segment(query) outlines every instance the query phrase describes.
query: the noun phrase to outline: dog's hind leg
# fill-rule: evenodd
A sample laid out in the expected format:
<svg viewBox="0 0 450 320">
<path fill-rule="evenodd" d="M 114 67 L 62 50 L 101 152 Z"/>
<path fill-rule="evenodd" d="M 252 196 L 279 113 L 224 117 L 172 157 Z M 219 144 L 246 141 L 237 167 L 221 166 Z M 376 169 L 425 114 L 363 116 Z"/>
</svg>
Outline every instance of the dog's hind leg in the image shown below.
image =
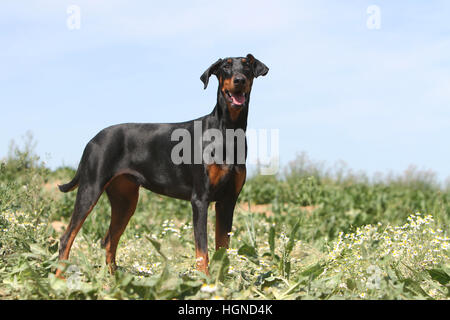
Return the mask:
<svg viewBox="0 0 450 320">
<path fill-rule="evenodd" d="M 98 183 L 93 183 L 89 184 L 80 184 L 76 198 L 74 209 L 70 222 L 67 229 L 60 239 L 59 260 L 68 260 L 71 247 L 76 236 L 85 220 L 96 204 L 103 191 L 103 186 Z M 56 271 L 56 276 L 61 277 L 62 270 L 58 268 Z"/>
<path fill-rule="evenodd" d="M 111 221 L 109 229 L 105 237 L 102 242 L 102 246 L 106 249 L 106 262 L 109 267 L 111 273 L 113 273 L 117 267 L 115 259 L 118 242 L 126 227 L 131 217 L 134 213 L 137 205 L 139 194 L 139 185 L 134 180 L 132 176 L 124 174 L 113 179 L 106 190 L 111 206 Z"/>
</svg>

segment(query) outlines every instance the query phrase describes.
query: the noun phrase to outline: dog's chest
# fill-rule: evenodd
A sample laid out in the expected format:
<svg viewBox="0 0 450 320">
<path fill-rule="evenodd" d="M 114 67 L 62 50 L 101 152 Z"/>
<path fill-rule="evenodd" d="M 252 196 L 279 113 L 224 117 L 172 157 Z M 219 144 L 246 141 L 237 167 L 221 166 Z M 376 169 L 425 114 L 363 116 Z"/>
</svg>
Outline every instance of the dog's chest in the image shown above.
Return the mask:
<svg viewBox="0 0 450 320">
<path fill-rule="evenodd" d="M 237 196 L 240 192 L 245 182 L 246 176 L 246 170 L 245 165 L 238 165 L 216 164 L 212 164 L 207 166 L 207 171 L 209 183 L 210 188 L 215 191 L 226 190 Z"/>
</svg>

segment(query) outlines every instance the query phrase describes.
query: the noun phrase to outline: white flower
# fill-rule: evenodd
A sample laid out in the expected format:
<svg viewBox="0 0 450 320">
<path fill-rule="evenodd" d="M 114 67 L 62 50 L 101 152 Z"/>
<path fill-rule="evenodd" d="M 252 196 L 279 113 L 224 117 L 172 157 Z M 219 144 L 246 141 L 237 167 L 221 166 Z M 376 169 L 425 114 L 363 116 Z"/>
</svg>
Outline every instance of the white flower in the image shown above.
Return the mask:
<svg viewBox="0 0 450 320">
<path fill-rule="evenodd" d="M 200 290 L 203 292 L 212 293 L 216 291 L 217 289 L 217 287 L 215 285 L 211 284 L 212 285 L 203 284 Z"/>
</svg>

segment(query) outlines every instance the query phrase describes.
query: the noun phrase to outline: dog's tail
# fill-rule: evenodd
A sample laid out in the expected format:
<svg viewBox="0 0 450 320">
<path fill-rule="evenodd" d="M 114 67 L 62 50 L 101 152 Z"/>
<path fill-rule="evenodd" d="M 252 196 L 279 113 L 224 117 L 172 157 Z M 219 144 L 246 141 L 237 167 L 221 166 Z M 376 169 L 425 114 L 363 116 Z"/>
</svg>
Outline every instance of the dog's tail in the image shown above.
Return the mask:
<svg viewBox="0 0 450 320">
<path fill-rule="evenodd" d="M 82 173 L 86 167 L 86 163 L 92 150 L 92 146 L 90 141 L 86 146 L 84 150 L 80 161 L 75 175 L 73 179 L 69 182 L 65 184 L 59 185 L 58 186 L 59 190 L 62 192 L 66 193 L 72 191 L 77 188 L 79 184 L 80 178 L 82 175 Z"/>
<path fill-rule="evenodd" d="M 71 181 L 66 184 L 60 185 L 58 185 L 59 190 L 62 192 L 66 193 L 71 191 L 77 188 L 79 183 L 80 175 L 80 169 L 79 167 L 74 177 Z"/>
<path fill-rule="evenodd" d="M 73 179 L 69 182 L 65 184 L 59 185 L 58 186 L 60 191 L 66 193 L 71 191 L 77 188 L 78 187 L 83 165 L 86 161 L 89 152 L 88 151 L 88 146 L 87 146 L 84 151 L 75 175 Z"/>
</svg>

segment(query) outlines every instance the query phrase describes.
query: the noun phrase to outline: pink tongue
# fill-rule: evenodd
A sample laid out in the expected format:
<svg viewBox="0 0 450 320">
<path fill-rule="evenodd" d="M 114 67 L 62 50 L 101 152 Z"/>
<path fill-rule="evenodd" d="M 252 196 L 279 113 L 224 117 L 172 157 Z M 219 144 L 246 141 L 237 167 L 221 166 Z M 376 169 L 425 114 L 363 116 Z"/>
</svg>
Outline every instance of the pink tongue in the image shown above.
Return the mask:
<svg viewBox="0 0 450 320">
<path fill-rule="evenodd" d="M 243 95 L 231 95 L 231 97 L 233 104 L 238 105 L 242 105 L 245 101 L 245 96 Z"/>
</svg>

